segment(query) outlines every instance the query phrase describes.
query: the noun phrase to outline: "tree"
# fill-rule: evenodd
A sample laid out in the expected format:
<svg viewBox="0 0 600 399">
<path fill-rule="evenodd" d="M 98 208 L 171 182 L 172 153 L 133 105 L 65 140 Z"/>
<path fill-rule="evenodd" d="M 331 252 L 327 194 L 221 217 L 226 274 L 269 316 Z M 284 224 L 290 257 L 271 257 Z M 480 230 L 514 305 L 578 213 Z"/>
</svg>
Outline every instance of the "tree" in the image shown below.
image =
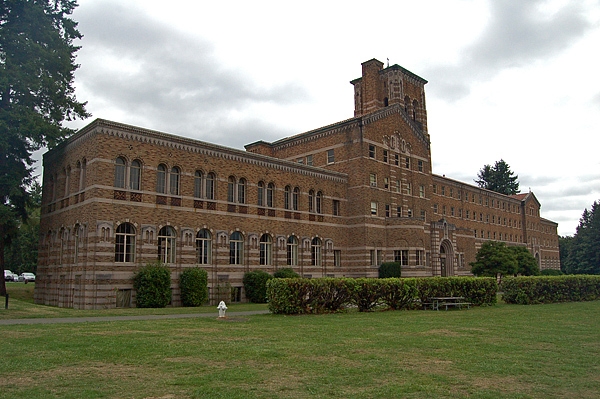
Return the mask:
<svg viewBox="0 0 600 399">
<path fill-rule="evenodd" d="M 30 201 L 29 188 L 33 182 L 32 152 L 45 146 L 52 147 L 74 132 L 63 126 L 63 122 L 90 116 L 85 109 L 85 104 L 77 101 L 73 91 L 74 72 L 78 66 L 74 63 L 77 47 L 73 45 L 73 40 L 81 38 L 76 22 L 69 18 L 77 4 L 75 0 L 3 0 L 0 6 L 0 191 L 2 198 L 0 205 L 0 267 L 4 269 L 4 248 L 16 235 L 21 221 L 27 220 L 27 206 Z M 3 278 L 0 284 L 0 295 L 7 294 Z"/>
<path fill-rule="evenodd" d="M 519 193 L 519 189 L 518 176 L 513 174 L 515 173 L 510 170 L 510 166 L 502 159 L 495 162 L 494 166 L 486 165 L 478 172 L 478 180 L 475 181 L 479 187 L 507 195 L 513 195 Z"/>
<path fill-rule="evenodd" d="M 517 273 L 518 269 L 518 264 L 517 259 L 513 251 L 502 242 L 494 241 L 490 241 L 483 243 L 476 255 L 476 261 L 469 264 L 472 266 L 471 272 L 477 276 L 482 276 L 495 277 L 505 275 L 513 275 Z"/>
<path fill-rule="evenodd" d="M 579 224 L 573 237 L 566 237 L 559 240 L 561 255 L 561 268 L 565 273 L 582 274 L 600 274 L 600 203 L 594 201 L 591 210 L 585 209 L 580 219 Z"/>
<path fill-rule="evenodd" d="M 517 262 L 517 274 L 525 276 L 529 276 L 540 275 L 540 271 L 538 263 L 536 259 L 526 247 L 518 246 L 507 247 L 513 254 Z"/>
</svg>

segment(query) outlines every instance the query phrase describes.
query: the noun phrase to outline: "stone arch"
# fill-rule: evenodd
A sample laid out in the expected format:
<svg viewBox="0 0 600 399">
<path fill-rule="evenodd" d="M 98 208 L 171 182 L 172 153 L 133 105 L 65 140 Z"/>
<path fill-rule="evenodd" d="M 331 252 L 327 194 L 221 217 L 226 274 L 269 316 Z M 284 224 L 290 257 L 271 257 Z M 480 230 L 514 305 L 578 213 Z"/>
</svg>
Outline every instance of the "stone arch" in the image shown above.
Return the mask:
<svg viewBox="0 0 600 399">
<path fill-rule="evenodd" d="M 446 277 L 454 275 L 454 250 L 452 244 L 448 239 L 444 239 L 441 243 L 439 248 L 440 264 L 440 274 L 442 277 Z"/>
</svg>

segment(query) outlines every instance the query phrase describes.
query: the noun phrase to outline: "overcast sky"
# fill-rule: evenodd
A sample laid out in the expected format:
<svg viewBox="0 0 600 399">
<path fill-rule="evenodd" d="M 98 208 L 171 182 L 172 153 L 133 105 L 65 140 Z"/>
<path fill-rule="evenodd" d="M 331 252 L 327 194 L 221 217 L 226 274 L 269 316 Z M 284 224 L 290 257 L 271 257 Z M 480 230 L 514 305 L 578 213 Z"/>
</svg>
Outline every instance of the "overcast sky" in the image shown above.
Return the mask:
<svg viewBox="0 0 600 399">
<path fill-rule="evenodd" d="M 73 16 L 82 34 L 75 84 L 78 100 L 88 102 L 87 108 L 94 116 L 237 148 L 258 140 L 272 141 L 353 117 L 353 88 L 349 81 L 361 76 L 361 63 L 373 58 L 400 65 L 429 81 L 426 88 L 429 133 L 431 137 L 434 173 L 472 184 L 482 166 L 504 159 L 519 177 L 521 192 L 533 191 L 542 204 L 541 216 L 559 223 L 559 235 L 572 235 L 584 209 L 600 198 L 600 157 L 598 152 L 600 116 L 600 0 L 576 1 L 468 0 L 355 2 L 351 1 L 226 1 L 81 0 Z M 71 125 L 80 128 L 93 119 Z"/>
</svg>

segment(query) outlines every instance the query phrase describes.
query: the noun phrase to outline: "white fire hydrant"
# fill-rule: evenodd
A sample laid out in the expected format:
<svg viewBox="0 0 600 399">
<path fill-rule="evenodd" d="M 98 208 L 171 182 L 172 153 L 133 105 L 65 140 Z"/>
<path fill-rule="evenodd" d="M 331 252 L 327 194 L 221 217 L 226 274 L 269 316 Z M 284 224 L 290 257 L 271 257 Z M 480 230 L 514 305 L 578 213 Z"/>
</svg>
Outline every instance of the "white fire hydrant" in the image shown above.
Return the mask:
<svg viewBox="0 0 600 399">
<path fill-rule="evenodd" d="M 219 318 L 224 318 L 227 307 L 224 301 L 220 301 L 220 302 L 217 308 L 219 312 Z"/>
</svg>

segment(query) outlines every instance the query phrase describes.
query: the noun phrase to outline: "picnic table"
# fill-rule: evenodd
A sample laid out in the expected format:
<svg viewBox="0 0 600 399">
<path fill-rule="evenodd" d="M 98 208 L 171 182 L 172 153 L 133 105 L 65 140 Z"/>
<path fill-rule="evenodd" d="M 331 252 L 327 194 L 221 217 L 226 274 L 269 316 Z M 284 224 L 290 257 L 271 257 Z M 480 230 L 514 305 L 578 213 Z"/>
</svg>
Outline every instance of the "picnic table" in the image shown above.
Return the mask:
<svg viewBox="0 0 600 399">
<path fill-rule="evenodd" d="M 446 296 L 448 297 L 432 297 L 428 298 L 428 302 L 423 304 L 425 310 L 429 307 L 433 310 L 438 310 L 443 306 L 447 311 L 449 307 L 454 307 L 460 309 L 465 306 L 469 309 L 472 303 L 466 302 L 464 297 Z"/>
</svg>

